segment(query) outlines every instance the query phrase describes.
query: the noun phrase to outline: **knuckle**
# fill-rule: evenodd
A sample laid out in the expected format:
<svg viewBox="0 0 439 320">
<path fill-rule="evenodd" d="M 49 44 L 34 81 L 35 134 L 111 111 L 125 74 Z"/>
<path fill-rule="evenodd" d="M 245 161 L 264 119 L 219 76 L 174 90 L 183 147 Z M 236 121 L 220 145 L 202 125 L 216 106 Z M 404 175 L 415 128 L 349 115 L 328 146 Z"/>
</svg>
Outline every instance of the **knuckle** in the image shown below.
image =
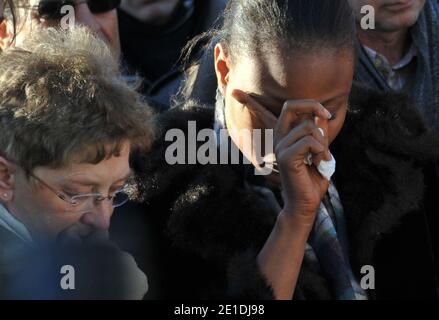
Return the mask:
<svg viewBox="0 0 439 320">
<path fill-rule="evenodd" d="M 311 136 L 307 136 L 303 138 L 303 142 L 307 145 L 314 145 L 314 140 Z"/>
</svg>

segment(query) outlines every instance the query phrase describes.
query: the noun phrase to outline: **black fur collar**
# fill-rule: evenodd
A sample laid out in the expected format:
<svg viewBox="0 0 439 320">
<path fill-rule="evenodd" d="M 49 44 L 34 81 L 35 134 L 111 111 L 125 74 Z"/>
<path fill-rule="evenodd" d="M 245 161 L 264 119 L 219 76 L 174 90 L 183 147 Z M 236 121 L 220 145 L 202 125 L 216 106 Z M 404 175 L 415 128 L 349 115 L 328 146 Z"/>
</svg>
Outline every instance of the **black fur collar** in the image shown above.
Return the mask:
<svg viewBox="0 0 439 320">
<path fill-rule="evenodd" d="M 382 235 L 389 232 L 398 225 L 402 217 L 421 208 L 424 197 L 424 175 L 423 168 L 428 164 L 436 163 L 439 158 L 439 142 L 431 130 L 427 129 L 420 115 L 404 96 L 395 94 L 381 94 L 355 87 L 351 96 L 351 108 L 342 131 L 331 147 L 333 155 L 337 160 L 337 168 L 335 180 L 344 209 L 349 232 L 351 254 L 356 267 L 372 263 L 372 255 L 376 244 Z"/>
</svg>

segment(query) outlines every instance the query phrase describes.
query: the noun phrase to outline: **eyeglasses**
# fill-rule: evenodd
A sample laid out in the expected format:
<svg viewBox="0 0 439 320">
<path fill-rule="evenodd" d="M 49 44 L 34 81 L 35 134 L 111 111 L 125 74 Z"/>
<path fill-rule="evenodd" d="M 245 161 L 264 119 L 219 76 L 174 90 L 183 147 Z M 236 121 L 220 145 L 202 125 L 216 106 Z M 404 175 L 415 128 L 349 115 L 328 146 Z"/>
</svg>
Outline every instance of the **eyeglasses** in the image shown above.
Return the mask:
<svg viewBox="0 0 439 320">
<path fill-rule="evenodd" d="M 120 4 L 122 0 L 41 0 L 36 8 L 38 12 L 39 17 L 46 20 L 57 20 L 61 19 L 64 15 L 62 12 L 62 8 L 68 5 L 74 7 L 80 4 L 85 3 L 87 4 L 91 12 L 94 14 L 104 13 L 116 9 Z"/>
<path fill-rule="evenodd" d="M 111 201 L 113 209 L 119 207 L 123 205 L 129 201 L 130 197 L 127 191 L 129 184 L 127 184 L 122 188 L 112 194 L 110 194 L 107 196 L 103 196 L 99 193 L 81 194 L 70 196 L 63 192 L 61 192 L 52 187 L 40 178 L 35 175 L 31 173 L 30 176 L 32 177 L 44 186 L 49 190 L 53 192 L 56 196 L 67 204 L 66 211 L 73 213 L 84 213 L 92 210 L 95 206 L 101 202 L 106 201 Z"/>
</svg>

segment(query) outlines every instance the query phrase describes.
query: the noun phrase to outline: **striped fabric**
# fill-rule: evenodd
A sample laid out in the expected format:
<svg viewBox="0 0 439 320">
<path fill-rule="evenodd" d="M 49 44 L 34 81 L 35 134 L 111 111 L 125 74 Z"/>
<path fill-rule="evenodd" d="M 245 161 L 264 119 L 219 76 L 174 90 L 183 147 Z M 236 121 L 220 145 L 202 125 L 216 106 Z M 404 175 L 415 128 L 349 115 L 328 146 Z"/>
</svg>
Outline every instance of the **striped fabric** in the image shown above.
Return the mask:
<svg viewBox="0 0 439 320">
<path fill-rule="evenodd" d="M 348 242 L 344 217 L 343 210 L 338 193 L 333 183 L 331 181 L 328 192 L 318 210 L 315 223 L 310 236 L 306 252 L 306 255 L 309 260 L 314 262 L 315 266 L 329 282 L 337 300 L 367 300 L 367 294 L 362 290 L 354 276 L 348 257 Z"/>
</svg>

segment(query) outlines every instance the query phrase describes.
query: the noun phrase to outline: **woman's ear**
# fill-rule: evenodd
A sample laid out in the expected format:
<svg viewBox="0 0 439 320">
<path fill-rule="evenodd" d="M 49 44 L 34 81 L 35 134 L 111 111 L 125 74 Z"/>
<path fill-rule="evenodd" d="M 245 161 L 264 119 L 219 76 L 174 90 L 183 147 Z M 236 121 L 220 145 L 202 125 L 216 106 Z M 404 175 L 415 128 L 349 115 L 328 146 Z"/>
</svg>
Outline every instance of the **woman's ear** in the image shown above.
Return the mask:
<svg viewBox="0 0 439 320">
<path fill-rule="evenodd" d="M 225 90 L 228 83 L 229 75 L 229 64 L 228 59 L 225 48 L 224 47 L 221 43 L 218 43 L 215 47 L 214 53 L 215 65 L 215 70 L 217 78 L 218 86 L 218 88 L 223 96 L 225 96 Z"/>
<path fill-rule="evenodd" d="M 4 201 L 8 201 L 12 199 L 15 182 L 15 171 L 14 166 L 11 162 L 0 156 L 0 199 Z"/>
<path fill-rule="evenodd" d="M 5 49 L 9 46 L 12 41 L 13 38 L 11 33 L 9 31 L 8 20 L 6 17 L 0 24 L 0 50 L 4 50 Z"/>
</svg>

